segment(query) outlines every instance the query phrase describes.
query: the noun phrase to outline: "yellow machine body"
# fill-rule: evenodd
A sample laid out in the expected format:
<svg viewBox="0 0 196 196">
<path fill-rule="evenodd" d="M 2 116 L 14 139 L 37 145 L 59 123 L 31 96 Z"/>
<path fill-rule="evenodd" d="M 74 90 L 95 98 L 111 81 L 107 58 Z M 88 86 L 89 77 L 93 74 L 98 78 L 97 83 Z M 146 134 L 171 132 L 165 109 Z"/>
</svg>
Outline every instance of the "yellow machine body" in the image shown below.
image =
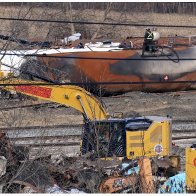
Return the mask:
<svg viewBox="0 0 196 196">
<path fill-rule="evenodd" d="M 164 119 L 159 119 L 163 121 L 154 121 L 148 129 L 144 130 L 140 130 L 132 131 L 126 130 L 126 157 L 130 159 L 143 156 L 149 156 L 147 157 L 154 156 L 162 156 L 169 155 L 170 153 L 172 142 L 171 138 L 172 138 L 171 134 L 172 134 L 171 126 L 171 122 L 166 118 Z"/>
<path fill-rule="evenodd" d="M 195 193 L 196 189 L 196 149 L 194 148 L 186 148 L 186 183 L 187 191 L 191 191 L 190 192 L 194 191 Z"/>
</svg>

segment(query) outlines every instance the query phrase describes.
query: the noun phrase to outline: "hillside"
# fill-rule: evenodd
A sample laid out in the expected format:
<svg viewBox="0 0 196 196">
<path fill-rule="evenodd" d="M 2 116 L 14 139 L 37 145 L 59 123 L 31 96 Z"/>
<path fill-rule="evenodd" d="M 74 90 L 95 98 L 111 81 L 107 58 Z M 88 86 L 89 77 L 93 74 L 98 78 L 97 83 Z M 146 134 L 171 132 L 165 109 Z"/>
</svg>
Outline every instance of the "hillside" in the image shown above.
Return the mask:
<svg viewBox="0 0 196 196">
<path fill-rule="evenodd" d="M 118 23 L 140 23 L 148 25 L 149 24 L 179 25 L 195 25 L 196 15 L 180 14 L 174 14 L 152 13 L 136 12 L 108 11 L 107 16 L 104 20 L 105 11 L 89 9 L 84 10 L 71 10 L 71 16 L 74 21 L 113 22 Z M 12 35 L 16 38 L 31 40 L 35 41 L 40 40 L 42 41 L 47 40 L 53 41 L 57 38 L 62 38 L 71 35 L 71 28 L 70 24 L 50 23 L 46 23 L 15 21 L 11 21 L 1 20 L 1 29 L 0 34 L 5 35 Z M 64 9 L 57 8 L 53 9 L 49 8 L 43 9 L 43 7 L 19 7 L 3 6 L 2 7 L 0 3 L 0 17 L 6 17 L 34 19 L 61 20 L 70 20 L 70 12 L 68 12 Z M 111 26 L 85 25 L 79 24 L 74 24 L 75 31 L 82 33 L 83 38 L 91 39 L 94 33 L 99 29 L 97 36 L 97 38 L 106 39 L 122 39 L 128 36 L 143 36 L 145 27 Z M 193 35 L 196 34 L 196 29 L 192 29 L 188 28 L 187 29 L 179 28 L 158 28 L 158 30 L 161 34 L 161 36 L 176 35 L 185 35 L 189 34 Z"/>
</svg>

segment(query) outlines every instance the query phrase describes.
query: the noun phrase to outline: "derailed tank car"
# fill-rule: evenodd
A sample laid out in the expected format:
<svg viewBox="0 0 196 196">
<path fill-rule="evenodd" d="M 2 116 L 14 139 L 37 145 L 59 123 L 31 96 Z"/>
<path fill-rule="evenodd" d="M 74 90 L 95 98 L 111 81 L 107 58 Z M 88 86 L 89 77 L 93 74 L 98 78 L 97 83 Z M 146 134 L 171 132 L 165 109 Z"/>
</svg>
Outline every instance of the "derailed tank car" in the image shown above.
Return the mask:
<svg viewBox="0 0 196 196">
<path fill-rule="evenodd" d="M 186 60 L 189 59 L 194 59 L 196 55 L 196 46 L 188 44 L 180 44 L 173 47 L 162 45 L 156 53 L 146 53 L 142 56 L 142 50 L 133 48 L 127 49 L 118 49 L 114 48 L 94 50 L 92 47 L 91 50 L 81 49 L 78 50 L 74 49 L 68 49 L 67 52 L 61 53 L 43 55 L 32 58 L 28 57 L 21 67 L 24 73 L 32 73 L 42 79 L 52 82 L 70 82 L 85 83 L 80 85 L 85 88 L 94 92 L 117 93 L 132 91 L 161 92 L 170 91 L 186 90 L 191 89 L 196 89 L 196 86 L 194 82 L 178 83 L 166 83 L 169 81 L 196 81 L 196 60 Z M 124 84 L 113 84 L 118 82 L 126 83 Z M 114 83 L 112 84 L 100 84 L 98 83 Z M 127 84 L 132 82 L 139 84 Z"/>
</svg>

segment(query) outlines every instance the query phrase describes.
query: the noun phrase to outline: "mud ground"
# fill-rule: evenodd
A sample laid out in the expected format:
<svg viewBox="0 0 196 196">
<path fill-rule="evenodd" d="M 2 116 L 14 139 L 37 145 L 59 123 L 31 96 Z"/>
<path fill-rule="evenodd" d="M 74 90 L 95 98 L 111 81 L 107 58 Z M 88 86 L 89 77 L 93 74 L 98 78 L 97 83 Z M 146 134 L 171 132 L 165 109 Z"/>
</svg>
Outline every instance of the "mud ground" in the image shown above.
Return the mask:
<svg viewBox="0 0 196 196">
<path fill-rule="evenodd" d="M 167 116 L 171 116 L 174 121 L 196 121 L 196 91 L 188 91 L 184 92 L 155 93 L 131 92 L 120 95 L 109 97 L 103 97 L 101 98 L 105 104 L 110 115 L 112 115 L 116 112 L 122 112 L 124 115 L 124 117 L 135 116 L 146 116 L 150 115 Z M 58 104 L 47 105 L 24 108 L 16 108 L 12 109 L 12 107 L 16 107 L 18 105 L 25 105 L 41 103 L 46 103 L 43 101 L 29 99 L 22 101 L 16 99 L 12 100 L 4 99 L 0 99 L 0 108 L 4 108 L 2 109 L 0 111 L 0 127 L 10 127 L 33 126 L 58 125 L 67 124 L 83 124 L 83 117 L 79 112 L 72 108 L 68 108 Z M 4 109 L 7 107 L 9 107 L 8 109 Z"/>
</svg>

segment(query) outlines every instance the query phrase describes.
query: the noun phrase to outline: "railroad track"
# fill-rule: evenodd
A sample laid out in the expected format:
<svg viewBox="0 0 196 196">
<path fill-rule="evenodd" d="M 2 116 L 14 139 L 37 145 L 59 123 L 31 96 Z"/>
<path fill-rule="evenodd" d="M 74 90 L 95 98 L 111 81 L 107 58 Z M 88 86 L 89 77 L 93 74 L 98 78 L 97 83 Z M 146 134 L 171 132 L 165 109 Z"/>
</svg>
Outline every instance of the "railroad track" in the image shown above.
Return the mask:
<svg viewBox="0 0 196 196">
<path fill-rule="evenodd" d="M 23 138 L 29 140 L 35 138 L 43 137 L 41 138 L 47 137 L 47 138 L 51 137 L 50 139 L 52 138 L 63 137 L 80 136 L 82 132 L 82 124 L 77 124 L 79 125 L 65 125 L 45 126 L 40 126 L 20 127 L 6 127 L 0 128 L 0 131 L 2 131 L 6 132 L 9 138 L 12 139 L 18 140 L 19 138 Z M 196 129 L 196 122 L 182 122 L 176 121 L 178 122 L 173 122 L 172 127 L 172 131 L 173 137 L 175 140 L 179 138 L 185 139 L 192 138 L 196 138 L 196 133 L 195 135 Z"/>
<path fill-rule="evenodd" d="M 33 158 L 37 156 L 45 156 L 49 154 L 57 155 L 61 154 L 65 154 L 67 156 L 77 156 L 80 152 L 80 146 L 82 129 L 82 125 L 58 125 L 56 126 L 48 126 L 42 127 L 38 126 L 30 127 L 24 127 L 4 128 L 0 128 L 0 131 L 5 131 L 10 140 L 12 144 L 19 146 L 27 146 L 30 150 L 30 157 Z M 174 122 L 172 126 L 173 131 L 172 132 L 172 139 L 175 144 L 183 147 L 188 146 L 196 142 L 196 122 Z"/>
</svg>

